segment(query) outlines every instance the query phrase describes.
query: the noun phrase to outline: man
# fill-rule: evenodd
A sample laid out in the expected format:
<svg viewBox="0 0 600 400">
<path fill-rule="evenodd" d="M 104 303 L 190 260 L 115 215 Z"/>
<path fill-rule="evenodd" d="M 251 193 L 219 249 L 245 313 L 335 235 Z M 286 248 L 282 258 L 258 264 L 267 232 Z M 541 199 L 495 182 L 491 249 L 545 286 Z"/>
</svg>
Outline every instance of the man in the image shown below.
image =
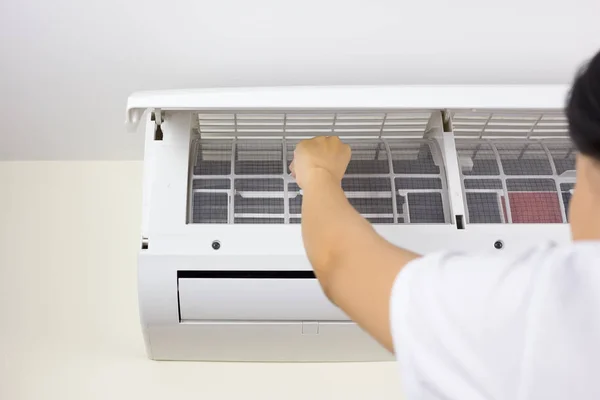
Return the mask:
<svg viewBox="0 0 600 400">
<path fill-rule="evenodd" d="M 578 148 L 576 188 L 570 206 L 571 229 L 574 243 L 562 246 L 541 245 L 522 254 L 494 257 L 445 252 L 422 256 L 393 245 L 377 234 L 367 221 L 361 217 L 347 201 L 340 184 L 351 155 L 350 148 L 335 137 L 321 137 L 302 142 L 296 147 L 292 172 L 303 191 L 302 230 L 306 252 L 325 294 L 387 349 L 394 351 L 402 367 L 404 385 L 409 398 L 446 399 L 600 399 L 600 52 L 576 78 L 567 105 L 567 114 L 572 138 Z"/>
</svg>

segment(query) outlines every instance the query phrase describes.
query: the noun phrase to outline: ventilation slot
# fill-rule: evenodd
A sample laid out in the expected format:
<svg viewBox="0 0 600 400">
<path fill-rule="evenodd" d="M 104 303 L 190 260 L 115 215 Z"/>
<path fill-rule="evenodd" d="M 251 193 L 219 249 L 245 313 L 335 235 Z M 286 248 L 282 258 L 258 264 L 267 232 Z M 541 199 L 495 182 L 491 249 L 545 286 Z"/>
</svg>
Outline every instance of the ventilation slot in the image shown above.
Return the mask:
<svg viewBox="0 0 600 400">
<path fill-rule="evenodd" d="M 487 112 L 469 111 L 453 111 L 451 114 L 453 131 L 456 137 L 471 138 L 499 138 L 503 137 L 530 138 L 563 137 L 568 136 L 568 124 L 565 116 L 562 112 L 509 111 Z"/>
<path fill-rule="evenodd" d="M 197 114 L 198 131 L 203 138 L 244 137 L 309 137 L 327 134 L 344 137 L 423 137 L 426 128 L 431 115 L 431 111 L 421 111 L 417 110 L 398 112 L 340 112 L 336 113 L 328 112 L 296 112 L 280 113 L 262 112 L 250 113 L 246 112 L 232 113 L 201 113 Z"/>
</svg>

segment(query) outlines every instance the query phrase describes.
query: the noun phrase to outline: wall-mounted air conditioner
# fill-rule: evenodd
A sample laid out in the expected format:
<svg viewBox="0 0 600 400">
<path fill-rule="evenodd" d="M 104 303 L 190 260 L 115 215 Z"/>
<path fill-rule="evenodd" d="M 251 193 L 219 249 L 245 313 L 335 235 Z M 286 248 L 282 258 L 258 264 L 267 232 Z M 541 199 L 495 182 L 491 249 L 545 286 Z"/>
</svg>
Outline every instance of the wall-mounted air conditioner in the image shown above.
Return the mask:
<svg viewBox="0 0 600 400">
<path fill-rule="evenodd" d="M 128 100 L 127 118 L 132 125 L 144 124 L 146 140 L 143 229 L 139 265 L 139 294 L 141 318 L 149 357 L 164 360 L 344 361 L 388 359 L 392 357 L 324 297 L 304 253 L 300 229 L 302 194 L 287 170 L 296 144 L 300 139 L 320 135 L 337 135 L 350 144 L 354 153 L 342 185 L 350 202 L 389 241 L 424 254 L 443 249 L 499 252 L 519 251 L 542 240 L 569 241 L 568 205 L 575 181 L 574 148 L 568 139 L 566 119 L 562 112 L 567 86 L 390 87 L 323 87 L 202 90 L 135 93 Z"/>
</svg>

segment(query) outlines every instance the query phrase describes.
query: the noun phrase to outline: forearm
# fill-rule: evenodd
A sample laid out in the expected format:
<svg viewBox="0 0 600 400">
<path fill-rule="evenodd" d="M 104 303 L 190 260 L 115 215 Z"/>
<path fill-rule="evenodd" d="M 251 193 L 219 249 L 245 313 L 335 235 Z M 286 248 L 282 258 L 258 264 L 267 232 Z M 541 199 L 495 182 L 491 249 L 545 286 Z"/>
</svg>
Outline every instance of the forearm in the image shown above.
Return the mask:
<svg viewBox="0 0 600 400">
<path fill-rule="evenodd" d="M 304 244 L 309 259 L 325 290 L 328 290 L 329 276 L 333 270 L 343 266 L 342 260 L 353 250 L 358 250 L 377 236 L 370 224 L 360 216 L 348 201 L 339 183 L 328 172 L 318 169 L 311 178 L 309 186 L 303 189 L 302 219 L 302 232 Z"/>
<path fill-rule="evenodd" d="M 373 228 L 349 203 L 337 181 L 325 171 L 318 171 L 310 178 L 310 185 L 304 188 L 302 216 L 302 228 L 304 244 L 310 261 L 327 296 L 351 318 L 380 342 L 383 346 L 392 352 L 392 343 L 389 320 L 389 303 L 393 283 L 400 269 L 409 262 L 420 256 L 409 251 L 396 247 L 377 234 Z"/>
</svg>

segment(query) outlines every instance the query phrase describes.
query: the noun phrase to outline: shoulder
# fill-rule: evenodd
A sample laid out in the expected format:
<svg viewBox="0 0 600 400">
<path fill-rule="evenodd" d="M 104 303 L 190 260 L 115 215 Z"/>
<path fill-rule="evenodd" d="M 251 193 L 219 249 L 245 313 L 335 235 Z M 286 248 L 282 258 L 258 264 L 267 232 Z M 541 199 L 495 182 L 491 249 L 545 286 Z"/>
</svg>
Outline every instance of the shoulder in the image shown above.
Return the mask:
<svg viewBox="0 0 600 400">
<path fill-rule="evenodd" d="M 453 375 L 452 387 L 465 389 L 456 395 L 463 398 L 473 389 L 473 382 L 486 382 L 494 376 L 508 376 L 518 365 L 524 345 L 522 336 L 531 320 L 532 315 L 542 315 L 540 308 L 555 310 L 568 304 L 578 305 L 600 291 L 600 242 L 562 245 L 543 244 L 523 252 L 478 253 L 437 252 L 412 261 L 399 273 L 394 284 L 390 301 L 390 322 L 396 355 L 401 364 L 404 377 L 415 391 L 424 380 L 438 383 Z"/>
<path fill-rule="evenodd" d="M 554 293 L 572 291 L 576 284 L 597 285 L 600 292 L 600 241 L 594 242 L 580 242 L 564 245 L 542 244 L 521 252 L 505 252 L 500 255 L 492 253 L 482 253 L 438 252 L 413 260 L 404 267 L 397 276 L 392 289 L 390 301 L 390 317 L 393 337 L 410 336 L 412 331 L 426 327 L 445 331 L 448 324 L 458 325 L 476 335 L 481 328 L 483 319 L 489 321 L 492 315 L 499 320 L 513 318 L 524 311 L 535 292 Z"/>
<path fill-rule="evenodd" d="M 482 321 L 509 320 L 523 313 L 535 292 L 555 293 L 573 290 L 574 282 L 600 286 L 600 241 L 594 242 L 581 242 L 564 245 L 542 244 L 522 252 L 482 253 L 438 252 L 419 258 L 407 264 L 397 276 L 392 289 L 390 301 L 390 318 L 393 338 L 408 337 L 425 328 L 441 331 L 447 330 L 449 325 L 459 326 L 477 336 L 483 326 Z"/>
</svg>

